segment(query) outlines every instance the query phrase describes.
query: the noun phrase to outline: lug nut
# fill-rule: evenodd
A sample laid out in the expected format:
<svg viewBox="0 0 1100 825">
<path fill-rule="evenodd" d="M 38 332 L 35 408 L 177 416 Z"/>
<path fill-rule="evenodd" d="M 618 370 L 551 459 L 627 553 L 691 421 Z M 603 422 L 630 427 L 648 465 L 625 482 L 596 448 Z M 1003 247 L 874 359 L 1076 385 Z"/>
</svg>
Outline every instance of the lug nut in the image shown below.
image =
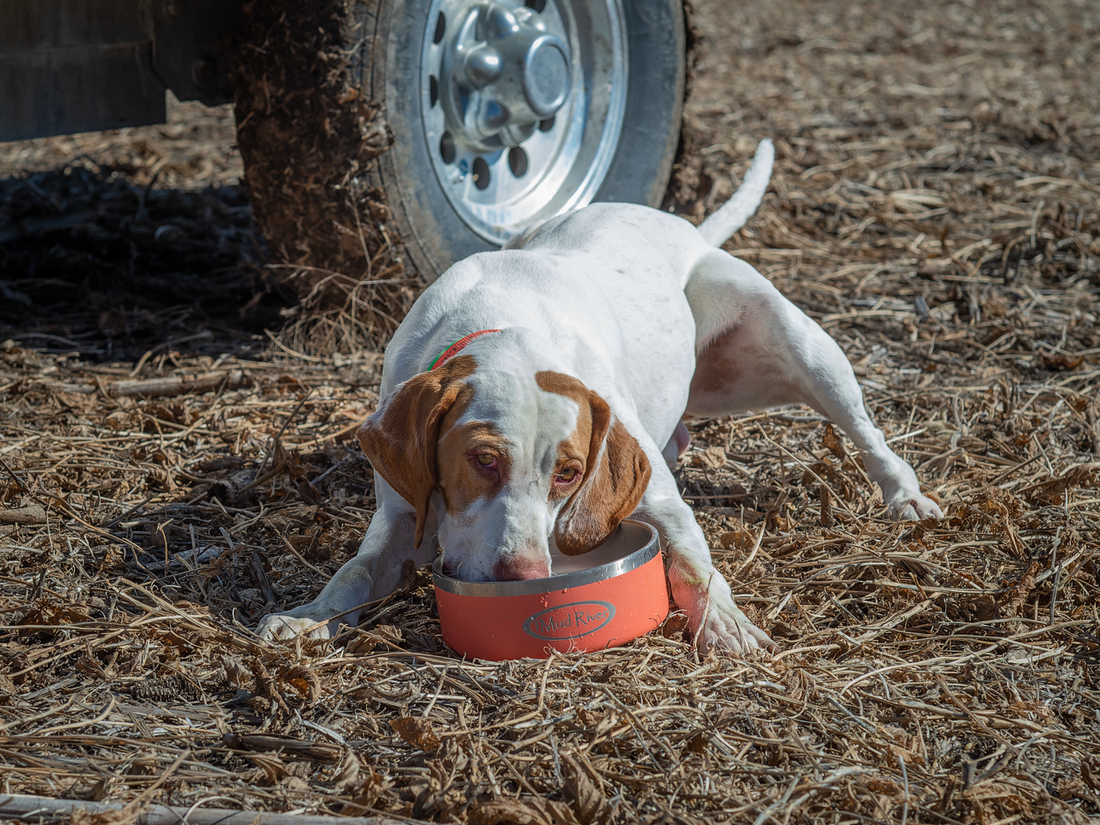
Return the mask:
<svg viewBox="0 0 1100 825">
<path fill-rule="evenodd" d="M 474 48 L 467 55 L 464 61 L 464 68 L 466 76 L 472 86 L 481 89 L 499 79 L 502 72 L 502 63 L 500 55 L 490 46 L 482 45 Z"/>
</svg>

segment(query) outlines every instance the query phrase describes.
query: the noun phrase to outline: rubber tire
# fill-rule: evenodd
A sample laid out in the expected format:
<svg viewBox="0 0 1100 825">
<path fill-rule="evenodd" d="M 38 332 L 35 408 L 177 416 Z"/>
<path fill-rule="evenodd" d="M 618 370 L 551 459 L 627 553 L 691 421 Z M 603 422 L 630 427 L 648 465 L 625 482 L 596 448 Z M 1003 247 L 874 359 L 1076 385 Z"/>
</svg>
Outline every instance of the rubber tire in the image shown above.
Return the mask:
<svg viewBox="0 0 1100 825">
<path fill-rule="evenodd" d="M 382 189 L 410 262 L 425 281 L 431 282 L 456 261 L 494 247 L 471 230 L 453 209 L 435 178 L 421 122 L 419 76 L 419 59 L 430 0 L 382 0 L 379 6 L 369 84 L 373 102 L 383 106 L 383 115 L 396 140 L 389 150 L 379 157 L 372 181 Z M 619 144 L 604 181 L 594 199 L 598 201 L 628 202 L 659 206 L 667 187 L 679 139 L 686 71 L 686 37 L 682 0 L 627 0 L 622 4 L 628 44 L 628 92 Z"/>
</svg>

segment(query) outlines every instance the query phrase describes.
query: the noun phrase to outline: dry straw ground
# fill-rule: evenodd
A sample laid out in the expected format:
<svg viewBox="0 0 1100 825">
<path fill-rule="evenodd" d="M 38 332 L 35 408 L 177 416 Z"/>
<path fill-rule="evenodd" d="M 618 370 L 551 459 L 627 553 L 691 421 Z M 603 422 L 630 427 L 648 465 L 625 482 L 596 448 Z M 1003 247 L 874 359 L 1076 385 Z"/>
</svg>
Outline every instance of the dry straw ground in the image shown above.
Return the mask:
<svg viewBox="0 0 1100 825">
<path fill-rule="evenodd" d="M 727 195 L 760 136 L 775 137 L 779 163 L 760 215 L 730 243 L 827 327 L 851 356 L 879 423 L 946 509 L 942 523 L 890 524 L 852 451 L 818 418 L 799 408 L 699 424 L 681 482 L 743 604 L 783 645 L 776 657 L 699 660 L 676 622 L 622 650 L 507 664 L 463 662 L 442 647 L 432 597 L 423 574 L 334 644 L 260 645 L 247 632 L 266 611 L 307 600 L 354 548 L 373 507 L 369 468 L 354 444 L 354 429 L 376 401 L 379 353 L 299 358 L 257 331 L 279 319 L 258 267 L 242 194 L 230 185 L 236 172 L 224 113 L 155 130 L 2 146 L 0 285 L 0 792 L 139 803 L 113 817 L 76 816 L 81 822 L 130 821 L 144 803 L 478 823 L 807 822 L 1077 823 L 1100 814 L 1100 408 L 1100 119 L 1100 9 L 1088 0 L 895 4 L 699 0 L 694 17 L 702 37 L 688 111 L 687 150 L 669 201 L 695 218 Z"/>
</svg>

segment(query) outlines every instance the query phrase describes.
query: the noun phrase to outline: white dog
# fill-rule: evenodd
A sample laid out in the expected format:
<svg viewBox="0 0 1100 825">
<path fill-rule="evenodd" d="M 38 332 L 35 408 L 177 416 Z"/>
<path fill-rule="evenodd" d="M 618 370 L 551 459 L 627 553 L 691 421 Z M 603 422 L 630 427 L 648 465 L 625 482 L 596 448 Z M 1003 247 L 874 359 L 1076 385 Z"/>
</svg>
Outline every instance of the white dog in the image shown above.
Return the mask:
<svg viewBox="0 0 1100 825">
<path fill-rule="evenodd" d="M 765 192 L 774 156 L 770 141 L 763 141 L 744 184 L 727 204 L 697 228 L 681 218 L 638 205 L 596 204 L 548 221 L 513 240 L 501 251 L 478 254 L 453 266 L 419 298 L 387 348 L 379 406 L 358 433 L 374 469 L 377 509 L 356 557 L 342 567 L 312 603 L 265 618 L 258 632 L 269 639 L 304 634 L 325 638 L 334 634 L 341 620 L 356 623 L 362 604 L 389 595 L 400 583 L 403 565 L 431 563 L 442 547 L 444 568 L 457 578 L 474 581 L 539 578 L 549 576 L 554 552 L 576 555 L 594 548 L 628 515 L 656 527 L 666 553 L 667 575 L 676 604 L 685 611 L 701 648 L 736 652 L 775 646 L 735 605 L 729 584 L 713 566 L 705 536 L 678 492 L 672 469 L 689 442 L 682 416 L 713 417 L 801 401 L 838 423 L 864 452 L 868 475 L 880 485 L 889 513 L 908 520 L 943 516 L 937 503 L 922 495 L 913 469 L 890 449 L 867 413 L 852 369 L 838 345 L 749 265 L 716 248 L 751 217 Z"/>
</svg>

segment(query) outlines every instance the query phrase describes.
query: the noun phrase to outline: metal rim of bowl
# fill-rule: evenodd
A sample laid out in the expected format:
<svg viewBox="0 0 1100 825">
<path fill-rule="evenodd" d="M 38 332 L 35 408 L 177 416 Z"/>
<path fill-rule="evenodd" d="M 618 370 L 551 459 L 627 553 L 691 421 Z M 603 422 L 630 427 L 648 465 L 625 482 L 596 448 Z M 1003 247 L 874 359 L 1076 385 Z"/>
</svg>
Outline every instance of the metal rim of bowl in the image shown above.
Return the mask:
<svg viewBox="0 0 1100 825">
<path fill-rule="evenodd" d="M 621 523 L 616 533 L 627 525 L 640 527 L 649 532 L 649 538 L 642 547 L 621 558 L 584 570 L 535 580 L 496 582 L 467 582 L 451 578 L 442 572 L 442 556 L 437 557 L 432 567 L 435 586 L 446 592 L 460 596 L 491 597 L 533 595 L 548 593 L 581 586 L 616 577 L 643 566 L 659 553 L 660 546 L 656 532 L 652 526 L 639 521 L 628 519 Z"/>
<path fill-rule="evenodd" d="M 627 103 L 628 49 L 623 0 L 526 0 L 430 0 L 421 55 L 421 109 L 423 129 L 434 172 L 448 202 L 466 225 L 485 240 L 499 245 L 532 224 L 591 202 L 607 175 L 620 140 Z M 536 35 L 540 30 L 564 48 L 570 69 L 567 95 L 545 119 L 531 123 L 509 123 L 500 134 L 513 134 L 503 142 L 499 134 L 482 139 L 465 124 L 476 122 L 481 99 L 492 102 L 491 85 L 484 90 L 470 87 L 464 58 L 490 43 L 480 39 L 478 17 L 494 8 L 519 14 L 521 27 Z M 515 80 L 527 81 L 526 63 L 509 60 L 504 71 Z"/>
</svg>

